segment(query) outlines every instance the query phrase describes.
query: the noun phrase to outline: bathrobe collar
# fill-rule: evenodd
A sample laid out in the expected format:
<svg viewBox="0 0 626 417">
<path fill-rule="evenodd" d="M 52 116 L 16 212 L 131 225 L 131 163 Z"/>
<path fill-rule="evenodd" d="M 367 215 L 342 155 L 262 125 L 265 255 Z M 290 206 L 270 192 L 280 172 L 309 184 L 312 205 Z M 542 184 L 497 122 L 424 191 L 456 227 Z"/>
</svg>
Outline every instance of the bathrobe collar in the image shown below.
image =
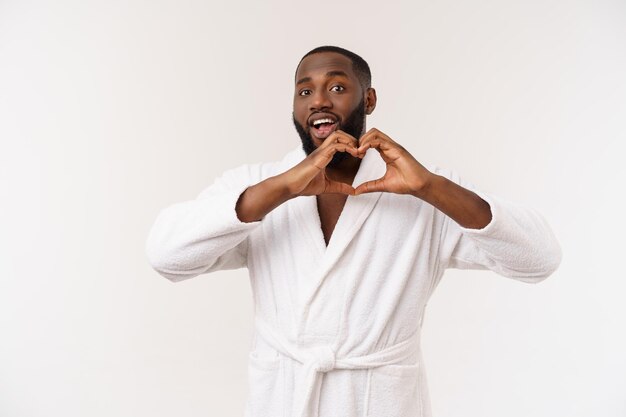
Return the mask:
<svg viewBox="0 0 626 417">
<path fill-rule="evenodd" d="M 293 201 L 298 222 L 310 245 L 311 255 L 319 259 L 319 269 L 312 274 L 311 286 L 304 291 L 306 298 L 302 300 L 306 306 L 314 298 L 317 290 L 333 267 L 342 256 L 345 250 L 370 214 L 382 193 L 374 192 L 353 196 L 348 196 L 346 201 L 327 247 L 324 239 L 317 204 L 316 196 L 297 197 Z M 386 165 L 376 149 L 368 149 L 362 160 L 352 184 L 355 189 L 360 183 L 380 178 L 386 173 Z M 296 154 L 299 162 L 307 156 L 301 148 Z"/>
</svg>

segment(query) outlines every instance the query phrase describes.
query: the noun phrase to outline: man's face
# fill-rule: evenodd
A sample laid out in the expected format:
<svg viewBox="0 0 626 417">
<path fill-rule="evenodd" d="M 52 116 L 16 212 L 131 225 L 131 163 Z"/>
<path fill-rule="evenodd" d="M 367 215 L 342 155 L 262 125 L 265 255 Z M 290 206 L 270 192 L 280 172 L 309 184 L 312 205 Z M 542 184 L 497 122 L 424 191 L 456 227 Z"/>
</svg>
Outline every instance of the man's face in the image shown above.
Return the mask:
<svg viewBox="0 0 626 417">
<path fill-rule="evenodd" d="M 314 151 L 333 131 L 340 129 L 358 139 L 363 133 L 365 125 L 365 95 L 357 77 L 353 70 L 351 60 L 340 54 L 332 52 L 324 52 L 311 55 L 303 60 L 297 70 L 293 109 L 293 121 L 302 141 L 304 150 L 307 155 Z M 350 155 L 339 151 L 328 166 L 333 166 Z"/>
</svg>

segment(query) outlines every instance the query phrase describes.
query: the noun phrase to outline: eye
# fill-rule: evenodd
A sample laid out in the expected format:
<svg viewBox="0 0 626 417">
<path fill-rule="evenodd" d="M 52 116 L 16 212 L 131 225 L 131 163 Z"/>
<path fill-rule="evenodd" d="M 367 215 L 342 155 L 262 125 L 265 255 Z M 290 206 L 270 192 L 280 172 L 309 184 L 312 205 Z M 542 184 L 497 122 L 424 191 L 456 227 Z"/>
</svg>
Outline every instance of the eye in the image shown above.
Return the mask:
<svg viewBox="0 0 626 417">
<path fill-rule="evenodd" d="M 310 95 L 311 91 L 312 90 L 306 89 L 304 89 L 299 92 L 300 97 L 301 96 L 303 96 Z"/>
<path fill-rule="evenodd" d="M 338 92 L 344 91 L 346 89 L 342 86 L 340 85 L 336 85 L 332 87 L 331 86 L 331 91 Z"/>
</svg>

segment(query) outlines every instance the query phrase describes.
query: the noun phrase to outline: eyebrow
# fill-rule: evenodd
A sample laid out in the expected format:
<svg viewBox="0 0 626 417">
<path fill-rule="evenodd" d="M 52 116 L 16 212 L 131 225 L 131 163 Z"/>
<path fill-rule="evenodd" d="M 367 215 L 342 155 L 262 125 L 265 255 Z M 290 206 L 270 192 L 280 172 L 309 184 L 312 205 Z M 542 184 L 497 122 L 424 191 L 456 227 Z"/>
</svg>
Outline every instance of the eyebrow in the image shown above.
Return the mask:
<svg viewBox="0 0 626 417">
<path fill-rule="evenodd" d="M 325 74 L 326 78 L 329 78 L 337 76 L 348 78 L 349 78 L 347 73 L 343 71 L 339 70 L 332 70 L 334 71 L 329 71 Z M 296 82 L 296 85 L 312 81 L 312 77 L 304 77 Z"/>
</svg>

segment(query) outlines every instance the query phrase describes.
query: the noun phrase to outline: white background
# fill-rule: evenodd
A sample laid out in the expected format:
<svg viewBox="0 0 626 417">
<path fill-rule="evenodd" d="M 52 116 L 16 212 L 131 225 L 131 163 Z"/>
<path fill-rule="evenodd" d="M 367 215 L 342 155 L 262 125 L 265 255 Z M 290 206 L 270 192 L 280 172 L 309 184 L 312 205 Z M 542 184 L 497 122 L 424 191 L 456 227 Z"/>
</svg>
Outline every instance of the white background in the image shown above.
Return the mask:
<svg viewBox="0 0 626 417">
<path fill-rule="evenodd" d="M 537 209 L 547 218 L 562 245 L 564 257 L 558 272 L 538 285 L 520 283 L 486 271 L 449 270 L 427 308 L 423 339 L 434 417 L 626 416 L 626 309 L 624 164 L 626 133 L 626 3 L 622 1 L 503 1 L 317 2 L 99 1 L 0 1 L 0 417 L 45 417 L 242 416 L 246 391 L 246 359 L 251 340 L 252 302 L 246 270 L 219 272 L 174 284 L 152 271 L 143 252 L 147 233 L 160 208 L 196 197 L 220 172 L 244 163 L 276 160 L 300 143 L 291 121 L 294 68 L 302 55 L 314 47 L 330 43 L 356 51 L 369 62 L 380 102 L 368 122 L 407 147 L 418 160 L 454 169 L 483 190 Z"/>
</svg>

